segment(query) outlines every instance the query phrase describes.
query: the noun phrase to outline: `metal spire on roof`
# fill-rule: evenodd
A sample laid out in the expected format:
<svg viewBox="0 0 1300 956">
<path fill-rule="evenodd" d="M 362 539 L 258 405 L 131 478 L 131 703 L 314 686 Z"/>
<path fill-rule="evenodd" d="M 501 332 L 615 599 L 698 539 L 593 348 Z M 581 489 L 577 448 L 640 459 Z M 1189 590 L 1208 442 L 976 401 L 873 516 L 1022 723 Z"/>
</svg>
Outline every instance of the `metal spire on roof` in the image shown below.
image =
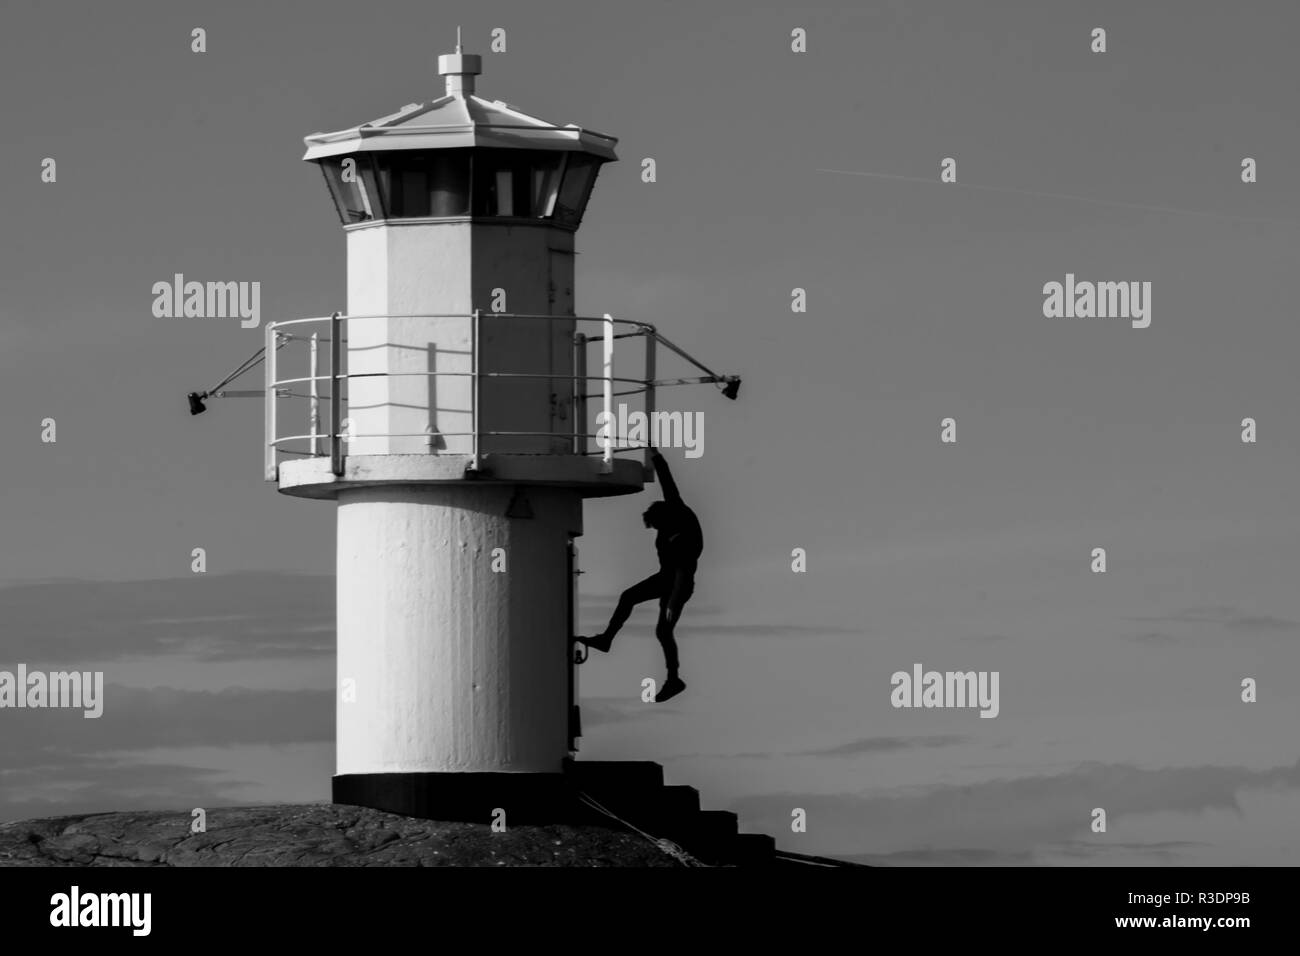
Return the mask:
<svg viewBox="0 0 1300 956">
<path fill-rule="evenodd" d="M 463 54 L 461 41 L 460 28 L 458 25 L 455 53 L 439 55 L 439 74 L 446 76 L 446 96 L 464 96 L 474 93 L 475 87 L 474 77 L 481 72 L 481 56 L 473 54 Z"/>
</svg>

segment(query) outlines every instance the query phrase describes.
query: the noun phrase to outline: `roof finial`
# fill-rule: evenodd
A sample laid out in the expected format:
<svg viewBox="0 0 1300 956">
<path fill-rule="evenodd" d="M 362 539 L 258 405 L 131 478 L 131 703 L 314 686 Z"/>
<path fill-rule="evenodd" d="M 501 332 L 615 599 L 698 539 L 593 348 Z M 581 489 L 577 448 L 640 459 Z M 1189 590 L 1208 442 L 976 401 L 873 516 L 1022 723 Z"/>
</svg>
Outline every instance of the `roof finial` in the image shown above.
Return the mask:
<svg viewBox="0 0 1300 956">
<path fill-rule="evenodd" d="M 439 73 L 446 77 L 446 95 L 463 96 L 473 94 L 475 87 L 474 77 L 482 72 L 481 55 L 462 53 L 460 30 L 458 25 L 456 53 L 439 55 Z"/>
</svg>

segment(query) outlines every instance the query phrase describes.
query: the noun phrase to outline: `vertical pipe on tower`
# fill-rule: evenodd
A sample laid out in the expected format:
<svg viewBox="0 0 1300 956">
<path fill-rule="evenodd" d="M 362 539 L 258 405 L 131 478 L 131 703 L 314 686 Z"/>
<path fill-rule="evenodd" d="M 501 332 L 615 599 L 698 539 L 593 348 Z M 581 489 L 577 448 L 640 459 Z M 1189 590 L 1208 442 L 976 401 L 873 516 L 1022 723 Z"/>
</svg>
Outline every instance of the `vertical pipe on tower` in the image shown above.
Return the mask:
<svg viewBox="0 0 1300 956">
<path fill-rule="evenodd" d="M 612 413 L 614 345 L 614 324 L 611 314 L 605 313 L 603 324 L 604 333 L 603 344 L 603 402 L 604 420 L 606 425 L 603 454 L 602 473 L 611 473 L 613 466 L 613 443 L 611 439 L 611 432 L 615 424 Z"/>
<path fill-rule="evenodd" d="M 656 350 L 656 340 L 653 332 L 645 331 L 645 379 L 646 383 L 644 407 L 647 423 L 652 427 L 655 420 L 656 392 L 655 385 L 657 359 Z M 644 475 L 647 480 L 653 478 L 654 472 L 649 447 L 652 441 L 648 440 L 646 448 L 643 453 L 643 467 Z"/>
<path fill-rule="evenodd" d="M 274 322 L 266 325 L 264 353 L 265 385 L 265 416 L 264 420 L 265 436 L 265 479 L 275 481 L 278 477 L 276 465 L 276 410 L 275 406 L 276 396 L 275 390 L 276 368 L 276 335 Z"/>
<path fill-rule="evenodd" d="M 343 463 L 341 439 L 341 397 L 343 382 L 341 367 L 341 347 L 342 327 L 341 314 L 336 311 L 330 318 L 330 416 L 331 452 L 331 464 L 332 474 L 343 475 Z"/>
<path fill-rule="evenodd" d="M 587 405 L 586 390 L 588 386 L 587 375 L 587 335 L 575 331 L 573 364 L 574 374 L 573 396 L 574 406 L 574 454 L 586 456 L 587 451 Z"/>
<path fill-rule="evenodd" d="M 320 419 L 318 382 L 319 370 L 319 336 L 318 332 L 313 332 L 310 341 L 310 381 L 309 386 L 310 408 L 310 454 L 315 457 L 319 452 L 319 436 Z"/>
</svg>

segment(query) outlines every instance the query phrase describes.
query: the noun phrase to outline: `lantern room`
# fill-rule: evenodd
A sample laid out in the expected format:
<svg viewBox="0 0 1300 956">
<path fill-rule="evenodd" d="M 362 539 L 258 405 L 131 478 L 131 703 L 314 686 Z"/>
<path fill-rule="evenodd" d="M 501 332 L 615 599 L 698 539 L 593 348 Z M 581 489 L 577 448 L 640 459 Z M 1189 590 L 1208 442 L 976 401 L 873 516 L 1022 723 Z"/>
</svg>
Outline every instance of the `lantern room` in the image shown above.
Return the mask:
<svg viewBox="0 0 1300 956">
<path fill-rule="evenodd" d="M 375 318 L 349 321 L 346 358 L 349 371 L 349 454 L 503 454 L 556 455 L 571 453 L 575 399 L 574 316 L 574 240 L 602 164 L 616 159 L 613 138 L 572 125 L 558 126 L 475 93 L 482 57 L 459 52 L 438 57 L 445 95 L 344 130 L 307 136 L 305 160 L 319 165 L 346 236 L 348 255 L 348 315 Z M 475 395 L 472 380 L 486 383 Z"/>
</svg>

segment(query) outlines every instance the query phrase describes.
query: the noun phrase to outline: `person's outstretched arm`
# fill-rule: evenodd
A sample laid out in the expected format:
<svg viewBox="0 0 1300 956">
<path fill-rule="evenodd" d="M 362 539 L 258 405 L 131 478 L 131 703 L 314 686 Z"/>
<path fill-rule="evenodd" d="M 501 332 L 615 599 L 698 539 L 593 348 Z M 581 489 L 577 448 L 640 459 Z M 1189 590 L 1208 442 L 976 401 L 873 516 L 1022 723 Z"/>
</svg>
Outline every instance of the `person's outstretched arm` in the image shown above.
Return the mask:
<svg viewBox="0 0 1300 956">
<path fill-rule="evenodd" d="M 651 447 L 650 452 L 656 474 L 662 486 L 665 500 L 674 503 L 682 504 L 682 498 L 670 471 L 666 461 L 659 452 L 657 448 Z"/>
</svg>

